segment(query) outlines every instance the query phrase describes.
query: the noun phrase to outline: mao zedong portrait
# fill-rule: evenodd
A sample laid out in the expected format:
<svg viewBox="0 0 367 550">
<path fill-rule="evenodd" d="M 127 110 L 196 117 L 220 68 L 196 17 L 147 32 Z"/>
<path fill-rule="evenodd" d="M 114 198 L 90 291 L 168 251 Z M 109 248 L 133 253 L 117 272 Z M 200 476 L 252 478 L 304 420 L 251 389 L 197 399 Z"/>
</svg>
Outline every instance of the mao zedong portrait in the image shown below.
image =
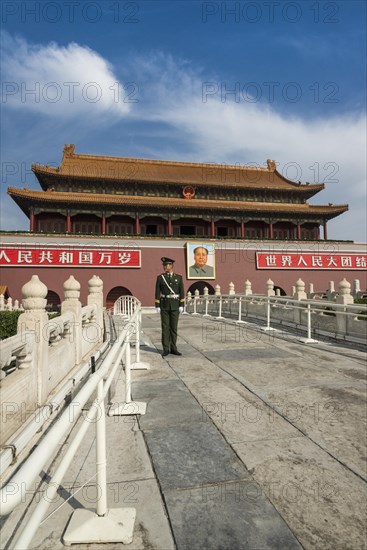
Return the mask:
<svg viewBox="0 0 367 550">
<path fill-rule="evenodd" d="M 193 250 L 194 258 L 194 264 L 189 267 L 189 278 L 214 278 L 214 270 L 213 266 L 207 265 L 208 257 L 209 252 L 207 248 L 202 246 L 198 246 Z"/>
</svg>

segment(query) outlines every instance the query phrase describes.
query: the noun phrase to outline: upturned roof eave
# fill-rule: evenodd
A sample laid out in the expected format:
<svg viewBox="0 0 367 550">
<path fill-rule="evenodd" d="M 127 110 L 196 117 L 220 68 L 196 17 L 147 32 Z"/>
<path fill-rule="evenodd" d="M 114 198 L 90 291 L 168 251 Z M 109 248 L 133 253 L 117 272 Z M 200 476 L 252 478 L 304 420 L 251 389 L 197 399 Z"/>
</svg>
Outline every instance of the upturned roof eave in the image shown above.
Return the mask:
<svg viewBox="0 0 367 550">
<path fill-rule="evenodd" d="M 139 208 L 160 208 L 168 211 L 185 209 L 210 212 L 227 211 L 233 214 L 243 212 L 278 214 L 289 214 L 293 212 L 295 216 L 300 215 L 319 215 L 331 219 L 343 213 L 349 209 L 348 205 L 311 205 L 307 203 L 298 205 L 283 203 L 254 203 L 235 201 L 227 201 L 231 203 L 226 205 L 224 200 L 221 204 L 216 201 L 189 200 L 183 199 L 165 198 L 163 203 L 161 198 L 156 201 L 152 198 L 121 195 L 91 195 L 92 200 L 87 200 L 84 193 L 71 193 L 45 192 L 9 187 L 7 192 L 29 218 L 29 206 L 33 204 L 43 204 L 49 202 L 68 205 L 73 204 L 80 204 L 91 207 L 103 204 L 107 206 Z M 287 205 L 291 208 L 281 208 Z M 126 202 L 121 201 L 124 197 Z"/>
<path fill-rule="evenodd" d="M 57 169 L 32 165 L 32 170 L 36 176 L 44 192 L 51 186 L 47 182 L 50 178 L 74 180 L 75 181 L 86 181 L 90 180 L 102 182 L 126 183 L 125 182 L 147 185 L 153 183 L 160 183 L 165 185 L 180 186 L 190 185 L 200 187 L 212 187 L 237 189 L 264 190 L 275 191 L 285 193 L 294 191 L 302 193 L 306 198 L 310 198 L 325 188 L 325 183 L 313 184 L 297 184 L 285 179 L 292 187 L 288 188 L 278 187 L 275 182 L 261 182 L 257 185 L 245 182 L 241 183 L 208 181 L 204 182 L 195 180 L 185 181 L 175 181 L 167 179 L 154 180 L 146 179 L 137 179 L 132 177 L 119 179 L 108 175 L 101 176 L 85 175 L 78 175 L 63 173 L 57 170 Z"/>
</svg>

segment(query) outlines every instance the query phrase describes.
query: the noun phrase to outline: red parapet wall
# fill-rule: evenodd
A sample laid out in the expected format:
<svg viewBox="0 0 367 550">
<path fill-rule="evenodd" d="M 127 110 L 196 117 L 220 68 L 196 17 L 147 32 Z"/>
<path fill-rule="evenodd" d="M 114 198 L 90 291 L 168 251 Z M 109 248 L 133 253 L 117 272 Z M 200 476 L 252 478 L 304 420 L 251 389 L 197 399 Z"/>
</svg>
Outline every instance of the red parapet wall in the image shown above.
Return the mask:
<svg viewBox="0 0 367 550">
<path fill-rule="evenodd" d="M 185 290 L 207 286 L 212 292 L 218 283 L 223 294 L 228 293 L 229 283 L 234 283 L 236 293 L 243 293 L 246 279 L 252 282 L 252 293 L 264 294 L 268 278 L 289 296 L 299 277 L 305 282 L 307 291 L 310 283 L 314 285 L 315 292 L 325 292 L 329 287 L 329 282 L 334 281 L 336 292 L 341 279 L 346 278 L 351 284 L 358 278 L 362 292 L 367 289 L 366 245 L 347 243 L 296 243 L 269 241 L 235 241 L 208 239 L 197 242 L 197 246 L 214 246 L 214 257 L 210 258 L 210 264 L 215 265 L 215 278 L 188 278 L 189 259 L 187 252 L 188 241 L 138 238 L 131 239 L 103 238 L 88 238 L 73 236 L 52 237 L 25 235 L 3 234 L 0 256 L 2 276 L 1 283 L 7 285 L 12 298 L 21 300 L 21 287 L 36 273 L 49 290 L 63 297 L 63 283 L 72 274 L 82 285 L 81 301 L 86 304 L 87 281 L 95 274 L 103 280 L 105 304 L 107 295 L 119 287 L 137 297 L 144 306 L 153 306 L 156 275 L 162 272 L 161 257 L 166 256 L 175 259 L 174 271 L 183 276 Z"/>
</svg>

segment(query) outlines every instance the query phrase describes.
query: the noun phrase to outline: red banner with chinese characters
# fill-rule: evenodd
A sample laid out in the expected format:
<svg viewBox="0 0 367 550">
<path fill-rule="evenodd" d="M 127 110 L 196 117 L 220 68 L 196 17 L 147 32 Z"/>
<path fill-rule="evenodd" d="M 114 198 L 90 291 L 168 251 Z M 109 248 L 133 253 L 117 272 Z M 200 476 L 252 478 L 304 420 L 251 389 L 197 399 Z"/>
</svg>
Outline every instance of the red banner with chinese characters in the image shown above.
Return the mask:
<svg viewBox="0 0 367 550">
<path fill-rule="evenodd" d="M 337 253 L 321 253 L 317 254 L 313 253 L 272 253 L 256 253 L 256 263 L 257 269 L 283 269 L 338 270 L 365 270 L 367 265 L 367 255 L 359 254 Z"/>
<path fill-rule="evenodd" d="M 0 266 L 39 267 L 103 267 L 141 268 L 141 250 L 117 249 L 91 248 L 82 247 L 80 248 L 66 248 L 30 247 L 0 246 Z"/>
</svg>

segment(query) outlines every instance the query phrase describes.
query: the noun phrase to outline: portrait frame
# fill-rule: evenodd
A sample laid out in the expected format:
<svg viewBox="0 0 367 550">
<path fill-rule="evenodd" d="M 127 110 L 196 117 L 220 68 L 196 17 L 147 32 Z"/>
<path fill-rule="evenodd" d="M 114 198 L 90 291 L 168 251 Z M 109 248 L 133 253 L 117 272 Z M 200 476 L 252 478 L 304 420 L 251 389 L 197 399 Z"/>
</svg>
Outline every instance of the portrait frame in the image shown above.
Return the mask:
<svg viewBox="0 0 367 550">
<path fill-rule="evenodd" d="M 216 277 L 215 252 L 215 243 L 211 242 L 189 241 L 186 244 L 186 261 L 187 279 L 192 280 L 214 280 Z M 207 251 L 207 260 L 204 265 L 201 265 L 202 259 L 202 255 L 200 259 L 197 252 L 194 251 L 197 249 L 203 249 Z M 200 262 L 200 266 L 195 262 L 195 253 L 197 257 Z M 201 272 L 199 270 L 201 266 L 203 270 L 207 269 L 207 273 Z"/>
</svg>

